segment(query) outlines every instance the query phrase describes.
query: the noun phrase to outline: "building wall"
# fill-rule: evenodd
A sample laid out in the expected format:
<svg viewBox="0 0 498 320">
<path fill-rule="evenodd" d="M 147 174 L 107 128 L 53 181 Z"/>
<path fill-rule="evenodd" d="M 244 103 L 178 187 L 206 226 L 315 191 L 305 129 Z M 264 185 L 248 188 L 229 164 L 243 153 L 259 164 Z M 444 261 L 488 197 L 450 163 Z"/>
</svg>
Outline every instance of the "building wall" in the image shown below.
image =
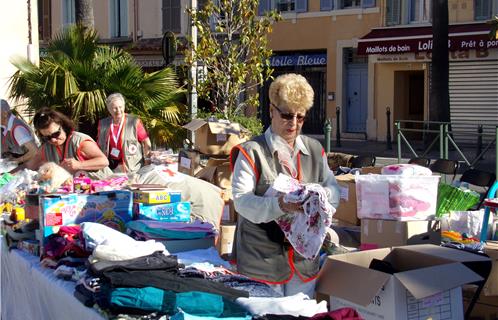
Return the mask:
<svg viewBox="0 0 498 320">
<path fill-rule="evenodd" d="M 335 92 L 335 100 L 331 101 L 327 100 L 326 108 L 327 112 L 326 117 L 335 121 L 336 113 L 336 106 L 344 106 L 343 87 L 343 72 L 342 56 L 343 48 L 357 47 L 357 39 L 368 33 L 371 28 L 382 26 L 382 17 L 380 7 L 364 9 L 348 9 L 320 12 L 319 1 L 308 1 L 308 13 L 288 14 L 283 15 L 284 20 L 275 24 L 273 32 L 269 35 L 270 46 L 273 51 L 292 51 L 323 50 L 327 52 L 327 63 L 326 70 L 327 92 Z M 379 0 L 378 5 L 384 2 Z"/>
<path fill-rule="evenodd" d="M 37 0 L 30 0 L 31 14 L 30 13 L 31 23 L 31 30 L 29 30 L 28 21 L 28 1 L 0 1 L 0 11 L 3 12 L 2 19 L 0 19 L 0 27 L 2 31 L 0 34 L 0 41 L 3 45 L 0 51 L 0 97 L 8 100 L 9 93 L 8 90 L 8 79 L 18 70 L 9 62 L 12 58 L 17 56 L 30 59 L 34 63 L 39 63 L 39 57 L 38 20 L 37 9 Z M 31 44 L 29 36 L 31 32 Z"/>
<path fill-rule="evenodd" d="M 406 75 L 416 71 L 422 71 L 424 76 L 423 95 L 423 120 L 428 120 L 429 101 L 430 53 L 426 52 L 393 55 L 389 54 L 369 56 L 369 96 L 368 109 L 372 116 L 367 119 L 367 137 L 374 140 L 385 141 L 387 132 L 386 106 L 391 108 L 391 133 L 393 138 L 395 137 L 394 120 L 413 120 L 408 113 L 408 84 Z M 468 24 L 474 22 L 474 0 L 448 0 L 449 24 Z M 490 60 L 488 56 L 482 57 L 483 53 L 480 54 L 474 50 L 466 51 L 462 50 L 450 53 L 450 73 L 452 68 L 452 61 L 472 61 L 476 62 Z M 490 49 L 484 53 L 494 57 L 496 49 Z M 494 12 L 498 11 L 498 0 L 493 3 Z M 413 24 L 409 27 L 429 25 L 428 23 Z M 385 6 L 381 9 L 383 16 L 386 10 Z M 407 5 L 408 1 L 403 3 Z"/>
</svg>

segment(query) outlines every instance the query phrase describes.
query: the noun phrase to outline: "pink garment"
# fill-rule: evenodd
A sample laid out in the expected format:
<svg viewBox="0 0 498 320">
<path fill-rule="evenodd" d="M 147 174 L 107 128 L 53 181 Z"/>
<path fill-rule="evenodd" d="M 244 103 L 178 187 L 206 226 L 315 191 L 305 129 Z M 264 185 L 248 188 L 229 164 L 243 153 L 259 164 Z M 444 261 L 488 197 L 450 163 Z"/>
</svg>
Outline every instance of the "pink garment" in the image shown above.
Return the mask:
<svg viewBox="0 0 498 320">
<path fill-rule="evenodd" d="M 344 307 L 346 308 L 341 308 L 333 311 L 322 313 L 317 314 L 310 318 L 310 320 L 363 320 L 363 319 L 357 312 L 357 311 L 349 307 Z"/>
<path fill-rule="evenodd" d="M 279 217 L 276 221 L 295 250 L 302 256 L 308 259 L 313 259 L 318 255 L 326 234 L 326 227 L 330 225 L 332 220 L 332 216 L 335 210 L 328 201 L 326 190 L 320 184 L 303 184 L 300 189 L 287 193 L 284 197 L 284 201 L 288 203 L 302 203 L 303 207 L 304 213 L 290 213 Z"/>
</svg>

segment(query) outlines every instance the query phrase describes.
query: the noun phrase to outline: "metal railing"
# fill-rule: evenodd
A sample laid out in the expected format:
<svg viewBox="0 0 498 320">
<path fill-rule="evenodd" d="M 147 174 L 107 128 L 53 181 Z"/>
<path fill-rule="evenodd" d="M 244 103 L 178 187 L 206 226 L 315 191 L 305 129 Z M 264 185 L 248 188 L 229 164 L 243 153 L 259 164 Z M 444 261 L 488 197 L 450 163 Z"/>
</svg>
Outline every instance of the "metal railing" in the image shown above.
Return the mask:
<svg viewBox="0 0 498 320">
<path fill-rule="evenodd" d="M 397 120 L 395 124 L 397 139 L 397 150 L 398 162 L 401 162 L 403 141 L 414 157 L 425 157 L 431 151 L 435 144 L 439 141 L 439 151 L 441 159 L 448 159 L 450 146 L 455 149 L 461 158 L 471 169 L 478 163 L 494 144 L 495 147 L 495 159 L 498 159 L 498 125 L 494 126 L 494 133 L 485 133 L 482 129 L 482 125 L 478 126 L 477 131 L 467 130 L 462 130 L 454 131 L 450 130 L 452 123 L 448 122 L 425 121 L 407 120 Z M 455 141 L 454 136 L 457 134 L 464 134 L 470 136 L 476 136 L 477 146 L 480 148 L 473 159 L 469 159 Z M 416 132 L 421 133 L 425 137 L 432 137 L 432 141 L 426 143 L 427 146 L 422 154 L 417 153 L 405 135 L 408 132 Z M 410 128 L 405 127 L 407 124 L 414 125 L 418 124 L 422 125 L 422 129 Z M 495 160 L 495 172 L 498 178 L 498 161 Z M 483 138 L 489 138 L 483 149 Z M 437 129 L 431 129 L 431 127 L 437 127 Z"/>
</svg>

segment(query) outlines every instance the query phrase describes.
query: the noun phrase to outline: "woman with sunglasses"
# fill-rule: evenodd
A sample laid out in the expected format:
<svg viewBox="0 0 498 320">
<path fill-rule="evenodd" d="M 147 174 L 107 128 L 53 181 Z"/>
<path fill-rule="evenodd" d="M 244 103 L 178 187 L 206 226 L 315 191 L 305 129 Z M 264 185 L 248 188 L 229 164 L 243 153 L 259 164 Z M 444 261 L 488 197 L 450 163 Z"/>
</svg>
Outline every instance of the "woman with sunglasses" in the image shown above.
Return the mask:
<svg viewBox="0 0 498 320">
<path fill-rule="evenodd" d="M 113 93 L 107 97 L 106 102 L 108 111 L 111 116 L 99 121 L 98 128 L 98 137 L 97 141 L 100 148 L 108 158 L 110 164 L 109 167 L 115 172 L 136 173 L 142 166 L 150 164 L 151 141 L 140 119 L 133 115 L 125 113 L 125 100 L 122 94 L 118 93 Z"/>
<path fill-rule="evenodd" d="M 36 131 L 42 143 L 37 156 L 30 161 L 26 166 L 33 170 L 37 170 L 44 162 L 55 162 L 61 166 L 72 174 L 81 171 L 85 172 L 91 179 L 104 179 L 113 173 L 108 167 L 109 162 L 96 143 L 90 136 L 75 130 L 75 124 L 68 117 L 61 113 L 46 107 L 39 110 L 34 116 L 33 123 Z"/>
<path fill-rule="evenodd" d="M 277 176 L 282 173 L 298 180 L 303 183 L 317 183 L 324 187 L 330 203 L 335 208 L 339 203 L 339 190 L 334 176 L 327 163 L 327 158 L 320 141 L 301 135 L 301 130 L 308 111 L 313 105 L 314 90 L 303 76 L 296 74 L 285 74 L 276 78 L 269 87 L 271 125 L 264 134 L 233 148 L 231 154 L 233 168 L 232 189 L 235 208 L 239 215 L 237 225 L 235 251 L 238 272 L 271 285 L 277 291 L 286 296 L 302 292 L 312 297 L 314 293 L 314 281 L 319 268 L 319 259 L 306 259 L 293 250 L 275 220 L 283 215 L 304 213 L 302 203 L 286 203 L 282 195 L 264 196 Z"/>
</svg>

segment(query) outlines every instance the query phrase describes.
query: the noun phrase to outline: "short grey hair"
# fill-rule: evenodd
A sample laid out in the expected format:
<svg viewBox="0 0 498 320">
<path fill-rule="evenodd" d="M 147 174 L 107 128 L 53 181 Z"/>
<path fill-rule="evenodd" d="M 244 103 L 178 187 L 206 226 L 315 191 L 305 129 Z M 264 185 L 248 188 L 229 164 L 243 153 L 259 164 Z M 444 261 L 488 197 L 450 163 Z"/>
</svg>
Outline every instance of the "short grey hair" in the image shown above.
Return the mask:
<svg viewBox="0 0 498 320">
<path fill-rule="evenodd" d="M 120 99 L 123 103 L 125 106 L 126 102 L 126 101 L 124 97 L 121 93 L 111 93 L 106 99 L 106 106 L 109 106 L 112 101 L 118 99 Z"/>
<path fill-rule="evenodd" d="M 11 112 L 11 109 L 9 104 L 5 99 L 1 99 L 0 107 L 0 111 L 3 112 Z"/>
</svg>

